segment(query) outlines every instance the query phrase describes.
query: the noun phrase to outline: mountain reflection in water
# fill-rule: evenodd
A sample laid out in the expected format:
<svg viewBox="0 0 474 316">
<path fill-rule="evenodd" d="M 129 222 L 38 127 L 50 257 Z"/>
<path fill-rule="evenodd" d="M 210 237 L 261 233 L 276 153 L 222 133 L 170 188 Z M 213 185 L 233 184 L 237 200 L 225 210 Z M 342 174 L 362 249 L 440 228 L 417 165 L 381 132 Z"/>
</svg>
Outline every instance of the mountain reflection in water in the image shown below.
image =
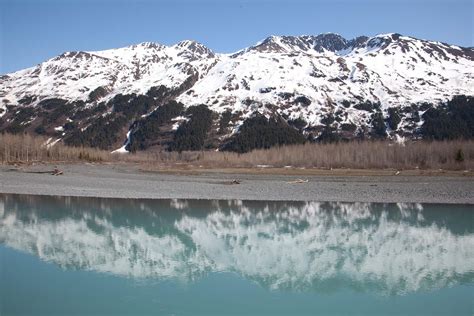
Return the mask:
<svg viewBox="0 0 474 316">
<path fill-rule="evenodd" d="M 231 272 L 253 281 L 268 289 L 308 292 L 312 291 L 331 292 L 346 288 L 385 295 L 396 295 L 463 284 L 472 284 L 474 277 L 474 241 L 473 216 L 468 207 L 459 205 L 383 204 L 357 203 L 205 201 L 201 200 L 136 200 L 8 195 L 0 195 L 0 244 L 38 256 L 41 260 L 54 263 L 66 269 L 77 269 L 102 272 L 125 277 L 194 282 L 214 272 Z"/>
</svg>

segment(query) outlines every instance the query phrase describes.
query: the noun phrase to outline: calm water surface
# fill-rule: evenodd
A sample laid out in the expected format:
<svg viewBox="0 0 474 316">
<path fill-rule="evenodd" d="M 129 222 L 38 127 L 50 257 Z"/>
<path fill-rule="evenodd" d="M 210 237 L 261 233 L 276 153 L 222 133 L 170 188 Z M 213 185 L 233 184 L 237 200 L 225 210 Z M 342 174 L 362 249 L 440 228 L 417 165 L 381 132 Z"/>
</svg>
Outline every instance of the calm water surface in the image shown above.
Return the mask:
<svg viewBox="0 0 474 316">
<path fill-rule="evenodd" d="M 472 315 L 474 298 L 474 209 L 466 205 L 279 202 L 204 201 L 194 200 L 130 200 L 0 195 L 0 315 L 74 315 L 111 314 L 146 315 Z"/>
</svg>

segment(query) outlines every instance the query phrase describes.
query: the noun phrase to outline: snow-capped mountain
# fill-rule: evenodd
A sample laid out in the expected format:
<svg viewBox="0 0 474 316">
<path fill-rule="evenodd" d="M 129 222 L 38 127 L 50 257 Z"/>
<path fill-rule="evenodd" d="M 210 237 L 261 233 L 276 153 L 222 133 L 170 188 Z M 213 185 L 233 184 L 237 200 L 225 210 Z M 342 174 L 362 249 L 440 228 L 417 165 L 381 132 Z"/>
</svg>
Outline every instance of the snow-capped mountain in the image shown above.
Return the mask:
<svg viewBox="0 0 474 316">
<path fill-rule="evenodd" d="M 337 118 L 336 127 L 346 124 L 358 126 L 370 126 L 370 112 L 353 105 L 369 101 L 378 105 L 384 116 L 389 108 L 401 108 L 414 104 L 426 102 L 433 104 L 450 99 L 456 95 L 474 95 L 474 49 L 419 39 L 398 34 L 383 34 L 372 37 L 361 36 L 349 41 L 336 34 L 329 33 L 315 36 L 271 36 L 254 45 L 232 54 L 219 54 L 194 41 L 184 41 L 172 46 L 166 46 L 155 43 L 145 43 L 117 49 L 89 52 L 67 52 L 31 68 L 0 76 L 0 116 L 5 116 L 3 125 L 14 120 L 18 108 L 27 107 L 37 108 L 41 101 L 54 98 L 70 102 L 83 101 L 88 108 L 110 100 L 117 95 L 144 95 L 152 88 L 165 88 L 168 92 L 168 99 L 175 99 L 187 107 L 204 103 L 217 114 L 229 111 L 235 116 L 230 123 L 232 128 L 229 133 L 234 133 L 245 119 L 257 112 L 267 116 L 276 114 L 288 120 L 303 119 L 306 129 L 323 125 L 324 118 L 332 116 Z M 409 125 L 413 125 L 408 116 L 402 116 L 400 126 L 402 130 Z M 30 124 L 35 121 L 35 115 L 31 115 L 23 124 Z"/>
<path fill-rule="evenodd" d="M 33 104 L 48 98 L 59 98 L 67 100 L 88 100 L 89 93 L 99 87 L 106 88 L 109 97 L 119 93 L 146 93 L 151 86 L 164 85 L 171 88 L 179 86 L 193 73 L 205 74 L 216 58 L 214 53 L 199 43 L 188 41 L 184 41 L 170 47 L 154 43 L 143 43 L 127 47 L 95 52 L 67 52 L 42 63 L 37 66 L 2 76 L 2 81 L 0 87 L 0 95 L 3 99 L 3 104 L 22 104 L 21 99 L 27 97 L 35 98 Z"/>
</svg>

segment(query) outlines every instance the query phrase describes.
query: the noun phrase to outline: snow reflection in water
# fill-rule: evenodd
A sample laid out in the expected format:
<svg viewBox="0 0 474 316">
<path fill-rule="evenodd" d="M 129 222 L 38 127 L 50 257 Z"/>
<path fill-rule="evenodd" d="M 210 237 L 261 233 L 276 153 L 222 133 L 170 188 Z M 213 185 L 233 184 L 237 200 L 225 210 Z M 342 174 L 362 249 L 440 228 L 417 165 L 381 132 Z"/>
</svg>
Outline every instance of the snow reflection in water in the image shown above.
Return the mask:
<svg viewBox="0 0 474 316">
<path fill-rule="evenodd" d="M 213 272 L 234 272 L 269 289 L 330 292 L 345 288 L 384 294 L 398 294 L 443 288 L 458 284 L 472 284 L 474 273 L 474 234 L 472 213 L 467 206 L 444 205 L 295 202 L 198 201 L 194 200 L 128 200 L 0 195 L 0 243 L 12 248 L 33 254 L 45 261 L 52 262 L 66 269 L 82 269 L 135 278 L 168 279 L 193 282 Z"/>
</svg>

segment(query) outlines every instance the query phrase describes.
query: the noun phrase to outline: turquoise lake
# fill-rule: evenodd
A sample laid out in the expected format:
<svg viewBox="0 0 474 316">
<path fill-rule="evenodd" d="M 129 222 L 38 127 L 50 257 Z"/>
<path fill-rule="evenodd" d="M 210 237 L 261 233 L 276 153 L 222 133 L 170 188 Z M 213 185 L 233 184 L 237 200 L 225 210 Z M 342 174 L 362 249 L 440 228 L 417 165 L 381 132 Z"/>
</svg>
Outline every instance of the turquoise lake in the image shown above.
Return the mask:
<svg viewBox="0 0 474 316">
<path fill-rule="evenodd" d="M 0 315 L 474 315 L 474 211 L 471 205 L 342 203 L 326 202 L 279 202 L 187 200 L 137 200 L 11 195 L 0 194 Z"/>
</svg>

